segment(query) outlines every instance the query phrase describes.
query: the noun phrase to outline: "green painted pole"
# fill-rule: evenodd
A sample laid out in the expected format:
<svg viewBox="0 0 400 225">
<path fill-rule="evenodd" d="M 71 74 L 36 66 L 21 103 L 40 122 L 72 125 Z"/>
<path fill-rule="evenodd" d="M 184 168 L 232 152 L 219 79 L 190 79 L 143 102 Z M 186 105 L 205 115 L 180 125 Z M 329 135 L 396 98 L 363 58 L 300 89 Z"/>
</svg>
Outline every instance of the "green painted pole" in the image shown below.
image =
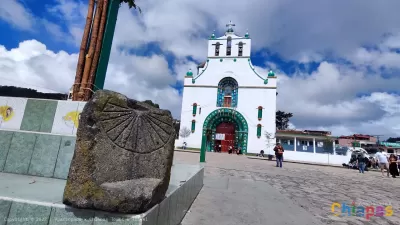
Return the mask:
<svg viewBox="0 0 400 225">
<path fill-rule="evenodd" d="M 118 14 L 119 9 L 121 0 L 109 0 L 109 3 L 107 17 L 104 34 L 101 52 L 100 55 L 98 67 L 96 73 L 93 90 L 96 91 L 104 88 L 105 79 L 109 60 L 111 51 L 112 44 L 115 30 Z"/>
<path fill-rule="evenodd" d="M 201 164 L 203 162 L 205 162 L 206 150 L 206 143 L 207 139 L 204 134 L 202 137 L 201 151 L 200 154 L 200 160 Z"/>
</svg>

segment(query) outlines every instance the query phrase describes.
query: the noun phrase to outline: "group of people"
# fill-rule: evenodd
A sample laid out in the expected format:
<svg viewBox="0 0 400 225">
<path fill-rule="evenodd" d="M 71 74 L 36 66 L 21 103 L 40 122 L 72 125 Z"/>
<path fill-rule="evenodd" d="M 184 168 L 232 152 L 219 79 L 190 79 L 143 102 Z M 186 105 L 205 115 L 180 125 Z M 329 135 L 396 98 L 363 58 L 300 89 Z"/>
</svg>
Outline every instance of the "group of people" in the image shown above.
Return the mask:
<svg viewBox="0 0 400 225">
<path fill-rule="evenodd" d="M 230 146 L 228 148 L 228 154 L 232 154 L 236 153 L 237 155 L 241 155 L 242 153 L 242 151 L 240 147 L 234 148 L 236 147 Z M 222 150 L 222 146 L 223 145 L 219 144 L 215 146 L 215 152 L 219 152 L 219 154 Z"/>
<path fill-rule="evenodd" d="M 352 163 L 356 166 L 358 167 L 360 173 L 364 173 L 366 169 L 366 167 L 376 168 L 380 168 L 383 176 L 384 176 L 384 170 L 386 169 L 388 178 L 390 175 L 394 178 L 398 176 L 399 176 L 399 170 L 398 159 L 395 154 L 391 154 L 388 158 L 385 154 L 384 155 L 382 150 L 381 150 L 375 155 L 376 159 L 373 157 L 368 158 L 364 156 L 360 155 L 356 158 L 351 160 L 350 163 L 350 167 Z"/>
<path fill-rule="evenodd" d="M 387 171 L 387 176 L 391 175 L 394 179 L 397 176 L 399 176 L 399 172 L 398 163 L 396 155 L 392 154 L 388 157 L 382 153 L 382 150 L 375 155 L 377 158 L 377 160 L 383 176 L 384 176 L 384 169 L 388 170 Z"/>
</svg>

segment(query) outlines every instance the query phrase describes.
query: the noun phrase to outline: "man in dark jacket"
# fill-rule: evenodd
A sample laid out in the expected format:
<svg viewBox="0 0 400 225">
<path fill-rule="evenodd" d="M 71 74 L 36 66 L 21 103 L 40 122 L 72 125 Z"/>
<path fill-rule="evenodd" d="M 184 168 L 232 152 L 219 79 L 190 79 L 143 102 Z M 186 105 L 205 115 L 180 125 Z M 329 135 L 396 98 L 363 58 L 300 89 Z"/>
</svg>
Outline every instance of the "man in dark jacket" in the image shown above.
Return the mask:
<svg viewBox="0 0 400 225">
<path fill-rule="evenodd" d="M 275 148 L 274 148 L 276 159 L 276 167 L 278 167 L 282 168 L 283 154 L 284 150 L 283 147 L 279 144 L 281 143 L 277 143 Z"/>
<path fill-rule="evenodd" d="M 364 173 L 366 165 L 366 158 L 361 155 L 360 154 L 357 158 L 357 162 L 359 170 L 360 173 Z"/>
</svg>

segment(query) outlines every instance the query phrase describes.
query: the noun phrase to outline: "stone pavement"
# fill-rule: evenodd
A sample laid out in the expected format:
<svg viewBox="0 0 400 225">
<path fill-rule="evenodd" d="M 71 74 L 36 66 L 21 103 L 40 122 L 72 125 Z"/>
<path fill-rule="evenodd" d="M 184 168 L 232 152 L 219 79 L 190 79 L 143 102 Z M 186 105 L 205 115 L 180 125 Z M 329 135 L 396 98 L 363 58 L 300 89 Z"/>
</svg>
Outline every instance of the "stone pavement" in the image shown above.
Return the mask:
<svg viewBox="0 0 400 225">
<path fill-rule="evenodd" d="M 372 172 L 360 174 L 355 170 L 339 168 L 288 163 L 284 164 L 284 168 L 276 168 L 274 162 L 262 160 L 254 160 L 248 159 L 244 156 L 231 155 L 218 153 L 207 153 L 205 168 L 205 185 L 186 216 L 181 225 L 205 225 L 211 224 L 226 225 L 247 224 L 251 225 L 262 224 L 302 224 L 306 225 L 319 224 L 351 225 L 362 224 L 373 225 L 400 224 L 400 204 L 398 192 L 400 185 L 400 178 L 392 178 L 382 177 L 382 173 Z M 387 217 L 372 217 L 369 221 L 363 218 L 353 216 L 335 217 L 331 211 L 331 206 L 333 202 L 345 203 L 349 205 L 354 201 L 357 205 L 370 206 L 389 205 L 393 206 L 393 216 Z M 195 154 L 180 152 L 175 152 L 174 159 L 178 161 L 189 163 L 197 163 L 199 159 L 199 154 Z"/>
</svg>

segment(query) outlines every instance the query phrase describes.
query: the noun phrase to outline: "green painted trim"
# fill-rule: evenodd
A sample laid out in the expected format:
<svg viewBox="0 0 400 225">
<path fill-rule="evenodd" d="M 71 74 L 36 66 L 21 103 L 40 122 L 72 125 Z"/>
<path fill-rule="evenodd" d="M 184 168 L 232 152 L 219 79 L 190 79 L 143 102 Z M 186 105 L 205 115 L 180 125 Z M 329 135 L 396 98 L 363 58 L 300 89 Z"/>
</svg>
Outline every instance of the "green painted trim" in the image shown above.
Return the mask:
<svg viewBox="0 0 400 225">
<path fill-rule="evenodd" d="M 104 88 L 105 79 L 109 60 L 111 51 L 112 44 L 115 30 L 121 0 L 109 0 L 109 4 L 108 8 L 107 19 L 104 34 L 102 46 L 99 61 L 98 66 L 95 77 L 93 90 L 95 91 Z"/>
<path fill-rule="evenodd" d="M 262 118 L 262 114 L 263 110 L 262 107 L 259 107 L 258 110 L 258 120 L 261 120 Z"/>
<path fill-rule="evenodd" d="M 257 137 L 260 138 L 261 136 L 261 128 L 262 128 L 261 124 L 258 124 L 257 127 Z"/>
<path fill-rule="evenodd" d="M 191 132 L 194 133 L 195 131 L 196 125 L 196 121 L 194 120 L 192 120 L 191 125 Z"/>
<path fill-rule="evenodd" d="M 228 56 L 230 57 L 226 56 L 211 56 L 207 58 L 212 59 L 221 59 L 219 58 L 226 59 L 238 58 L 241 59 L 250 59 L 250 57 L 246 56 Z"/>
<path fill-rule="evenodd" d="M 248 62 L 250 67 L 257 76 L 264 81 L 266 79 L 261 76 L 256 72 L 254 67 L 252 66 L 250 58 L 249 57 Z"/>
<path fill-rule="evenodd" d="M 192 83 L 194 84 L 196 79 L 197 79 L 205 72 L 208 67 L 209 63 L 209 59 L 208 58 L 205 66 L 205 67 L 199 75 L 193 78 Z"/>
<path fill-rule="evenodd" d="M 232 38 L 232 40 L 246 40 L 251 38 L 247 37 L 249 38 L 244 37 L 241 37 L 237 38 Z M 219 37 L 220 38 L 209 38 L 209 40 L 227 40 L 227 38 L 223 38 Z"/>
<path fill-rule="evenodd" d="M 206 131 L 203 131 L 202 140 L 200 152 L 200 162 L 205 162 L 206 156 L 206 140 L 207 142 L 204 132 Z"/>
<path fill-rule="evenodd" d="M 196 116 L 197 112 L 197 105 L 195 102 L 193 105 L 193 111 L 192 112 L 193 116 Z"/>
<path fill-rule="evenodd" d="M 248 137 L 248 125 L 246 120 L 243 115 L 239 112 L 235 110 L 228 108 L 220 108 L 215 110 L 208 115 L 204 121 L 203 126 L 203 132 L 202 130 L 203 136 L 202 143 L 201 152 L 207 151 L 207 147 L 206 133 L 207 129 L 213 130 L 213 134 L 215 134 L 215 130 L 217 125 L 223 120 L 228 120 L 234 123 L 236 127 L 235 130 L 238 129 L 241 134 L 244 135 L 242 141 L 237 143 L 242 149 L 243 153 L 247 153 Z M 237 139 L 239 138 L 239 134 L 236 138 Z M 213 144 L 210 147 L 212 148 Z M 238 141 L 240 140 L 235 140 Z"/>
<path fill-rule="evenodd" d="M 257 86 L 240 86 L 237 88 L 253 89 L 276 89 L 276 87 Z M 184 87 L 203 88 L 218 88 L 218 86 L 211 85 L 184 85 Z M 194 84 L 194 81 L 192 80 L 193 82 L 192 83 Z"/>
<path fill-rule="evenodd" d="M 400 147 L 400 143 L 386 142 L 379 142 L 379 144 L 387 147 L 399 148 Z"/>
</svg>

